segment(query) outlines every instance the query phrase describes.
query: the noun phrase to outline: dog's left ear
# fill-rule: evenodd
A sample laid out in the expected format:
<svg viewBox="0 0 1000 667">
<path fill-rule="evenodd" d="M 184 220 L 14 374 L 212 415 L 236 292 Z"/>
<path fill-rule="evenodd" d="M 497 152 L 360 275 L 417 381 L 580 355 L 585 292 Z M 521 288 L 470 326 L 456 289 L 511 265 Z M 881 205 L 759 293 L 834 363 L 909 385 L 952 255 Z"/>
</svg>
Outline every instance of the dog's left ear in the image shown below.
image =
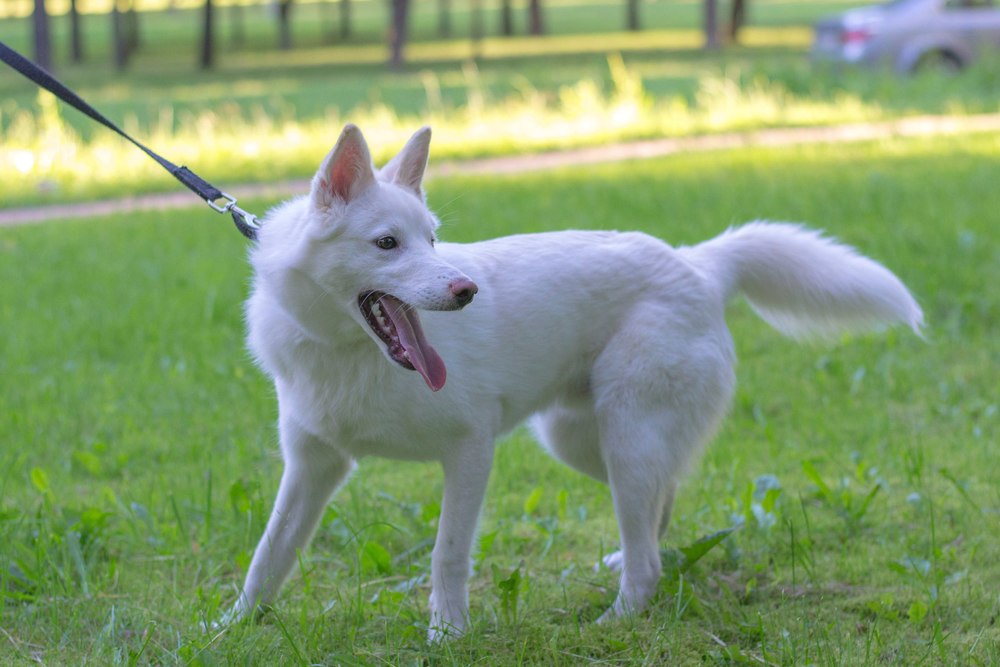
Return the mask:
<svg viewBox="0 0 1000 667">
<path fill-rule="evenodd" d="M 429 145 L 431 137 L 431 128 L 426 126 L 416 132 L 409 140 L 402 150 L 379 171 L 379 180 L 396 184 L 413 191 L 419 198 L 424 199 L 422 183 L 429 155 Z"/>
</svg>

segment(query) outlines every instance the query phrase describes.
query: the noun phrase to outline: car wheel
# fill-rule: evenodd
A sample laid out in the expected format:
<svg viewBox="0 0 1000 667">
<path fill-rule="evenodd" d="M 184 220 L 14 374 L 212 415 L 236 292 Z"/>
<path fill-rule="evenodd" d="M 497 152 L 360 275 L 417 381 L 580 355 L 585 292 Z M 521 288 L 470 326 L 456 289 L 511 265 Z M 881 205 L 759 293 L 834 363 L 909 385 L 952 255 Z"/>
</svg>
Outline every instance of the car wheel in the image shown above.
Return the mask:
<svg viewBox="0 0 1000 667">
<path fill-rule="evenodd" d="M 962 68 L 963 64 L 957 56 L 947 51 L 935 50 L 923 54 L 917 61 L 914 66 L 913 71 L 918 73 L 933 72 L 949 75 L 957 74 Z"/>
</svg>

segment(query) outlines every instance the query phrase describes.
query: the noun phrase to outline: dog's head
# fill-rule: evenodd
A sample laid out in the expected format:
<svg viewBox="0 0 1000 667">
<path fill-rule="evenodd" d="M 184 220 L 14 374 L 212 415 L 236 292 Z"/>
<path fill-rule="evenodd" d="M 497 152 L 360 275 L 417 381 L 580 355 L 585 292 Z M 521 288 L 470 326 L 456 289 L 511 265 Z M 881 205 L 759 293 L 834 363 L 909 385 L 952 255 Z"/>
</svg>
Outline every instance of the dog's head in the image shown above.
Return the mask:
<svg viewBox="0 0 1000 667">
<path fill-rule="evenodd" d="M 358 128 L 349 124 L 314 176 L 308 201 L 299 203 L 307 207 L 301 237 L 305 242 L 297 246 L 293 264 L 321 289 L 324 301 L 331 298 L 379 345 L 388 358 L 405 368 L 417 371 L 434 392 L 444 386 L 446 375 L 444 362 L 425 338 L 417 310 L 458 310 L 471 302 L 478 289 L 468 276 L 439 257 L 434 249 L 438 221 L 425 204 L 422 182 L 428 158 L 431 130 L 425 127 L 414 134 L 399 154 L 377 172 L 374 168 L 366 141 Z M 323 308 L 323 304 L 313 303 L 309 308 Z"/>
</svg>

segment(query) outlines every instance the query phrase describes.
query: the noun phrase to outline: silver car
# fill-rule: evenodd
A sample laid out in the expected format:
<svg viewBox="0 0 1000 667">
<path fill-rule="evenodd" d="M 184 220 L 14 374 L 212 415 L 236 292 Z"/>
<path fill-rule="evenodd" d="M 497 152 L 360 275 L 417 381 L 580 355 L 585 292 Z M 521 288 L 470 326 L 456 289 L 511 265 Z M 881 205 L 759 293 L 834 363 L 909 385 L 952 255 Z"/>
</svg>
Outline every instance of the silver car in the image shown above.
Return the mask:
<svg viewBox="0 0 1000 667">
<path fill-rule="evenodd" d="M 856 8 L 818 22 L 815 27 L 815 40 L 812 53 L 814 60 L 890 67 L 900 72 L 911 72 L 928 66 L 953 71 L 963 68 L 988 51 L 1000 51 L 1000 11 L 991 0 L 896 0 L 887 4 Z"/>
</svg>

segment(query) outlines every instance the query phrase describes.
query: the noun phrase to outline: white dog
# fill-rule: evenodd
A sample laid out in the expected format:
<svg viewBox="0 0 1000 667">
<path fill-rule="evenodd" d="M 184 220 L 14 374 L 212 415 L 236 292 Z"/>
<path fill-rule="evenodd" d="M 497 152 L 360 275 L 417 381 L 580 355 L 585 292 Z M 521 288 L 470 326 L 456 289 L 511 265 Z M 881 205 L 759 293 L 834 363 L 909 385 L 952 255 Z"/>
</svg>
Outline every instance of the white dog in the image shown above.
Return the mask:
<svg viewBox="0 0 1000 667">
<path fill-rule="evenodd" d="M 254 556 L 241 595 L 226 620 L 244 618 L 273 599 L 314 530 L 328 500 L 362 456 L 439 461 L 444 469 L 444 498 L 431 568 L 430 639 L 462 632 L 467 625 L 470 554 L 497 439 L 529 417 L 546 450 L 572 467 L 610 485 L 622 550 L 605 558 L 606 565 L 621 570 L 620 591 L 601 621 L 640 611 L 655 592 L 661 569 L 658 542 L 667 524 L 679 476 L 722 419 L 734 388 L 734 351 L 723 316 L 727 300 L 743 292 L 761 318 L 791 336 L 819 335 L 902 322 L 919 332 L 922 312 L 903 284 L 886 268 L 817 233 L 789 224 L 751 223 L 696 246 L 675 249 L 645 234 L 571 231 L 514 236 L 467 245 L 436 243 L 437 218 L 426 207 L 421 184 L 428 157 L 430 129 L 421 129 L 386 167 L 375 171 L 365 139 L 356 127 L 348 125 L 314 177 L 310 194 L 275 208 L 265 221 L 251 259 L 256 274 L 248 305 L 249 344 L 263 369 L 274 378 L 278 400 L 280 443 L 285 465 L 273 511 Z"/>
</svg>

